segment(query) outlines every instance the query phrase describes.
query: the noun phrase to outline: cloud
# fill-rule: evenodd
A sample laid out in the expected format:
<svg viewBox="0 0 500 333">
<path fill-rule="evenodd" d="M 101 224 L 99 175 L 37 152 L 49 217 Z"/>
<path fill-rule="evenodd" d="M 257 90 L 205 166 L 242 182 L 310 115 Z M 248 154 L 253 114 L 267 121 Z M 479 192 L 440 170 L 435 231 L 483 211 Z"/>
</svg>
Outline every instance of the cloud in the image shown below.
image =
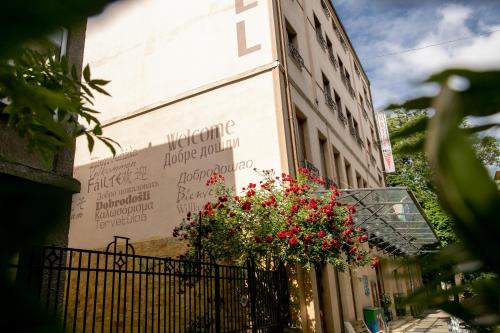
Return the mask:
<svg viewBox="0 0 500 333">
<path fill-rule="evenodd" d="M 488 31 L 500 30 L 500 2 L 477 1 L 473 6 L 465 1 L 440 1 L 437 6 L 436 1 L 425 1 L 413 2 L 394 0 L 367 1 L 363 0 L 336 0 L 333 5 L 336 5 L 358 54 L 371 81 L 375 105 L 379 108 L 391 102 L 398 102 L 428 92 L 414 84 L 434 72 L 453 67 L 466 67 L 478 69 L 500 68 L 500 31 L 488 34 Z M 462 38 L 462 40 L 433 47 L 426 46 Z M 405 50 L 423 48 L 409 53 Z"/>
</svg>

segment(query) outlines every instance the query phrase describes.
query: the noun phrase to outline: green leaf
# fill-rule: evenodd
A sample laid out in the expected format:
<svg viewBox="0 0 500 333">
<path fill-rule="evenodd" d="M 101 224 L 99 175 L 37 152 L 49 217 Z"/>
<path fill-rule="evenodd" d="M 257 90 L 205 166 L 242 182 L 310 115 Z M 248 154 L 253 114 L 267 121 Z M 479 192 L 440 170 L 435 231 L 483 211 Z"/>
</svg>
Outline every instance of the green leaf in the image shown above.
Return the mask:
<svg viewBox="0 0 500 333">
<path fill-rule="evenodd" d="M 84 69 L 83 72 L 83 76 L 86 82 L 89 82 L 91 80 L 90 75 L 90 66 L 87 64 Z"/>
<path fill-rule="evenodd" d="M 94 79 L 89 82 L 89 85 L 94 86 L 92 85 L 104 86 L 111 82 L 112 81 L 99 79 Z"/>
<path fill-rule="evenodd" d="M 433 97 L 419 97 L 421 98 L 417 98 L 404 102 L 406 103 L 400 104 L 392 104 L 386 107 L 385 110 L 392 110 L 401 109 L 410 110 L 419 109 L 417 110 L 428 109 L 432 107 L 432 105 Z"/>
<path fill-rule="evenodd" d="M 92 152 L 94 147 L 95 142 L 93 137 L 90 134 L 86 133 L 85 134 L 87 139 L 89 152 Z"/>
<path fill-rule="evenodd" d="M 391 133 L 391 139 L 396 139 L 405 137 L 424 132 L 426 129 L 429 122 L 429 118 L 425 116 L 422 116 L 411 121 L 402 127 L 396 130 Z"/>
</svg>

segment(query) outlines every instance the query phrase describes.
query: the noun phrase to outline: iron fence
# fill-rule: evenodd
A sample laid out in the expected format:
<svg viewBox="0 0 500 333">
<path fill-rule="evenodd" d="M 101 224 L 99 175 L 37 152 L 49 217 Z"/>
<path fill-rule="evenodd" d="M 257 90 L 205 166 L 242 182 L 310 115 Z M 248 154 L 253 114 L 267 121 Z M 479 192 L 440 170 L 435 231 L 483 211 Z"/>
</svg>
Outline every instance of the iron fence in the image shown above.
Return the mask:
<svg viewBox="0 0 500 333">
<path fill-rule="evenodd" d="M 138 255 L 127 238 L 116 237 L 104 251 L 75 249 L 50 246 L 40 248 L 22 257 L 16 267 L 16 281 L 34 292 L 45 310 L 58 319 L 65 332 L 181 332 L 190 333 L 213 332 L 279 332 L 289 321 L 287 270 L 280 266 L 264 269 L 251 262 L 244 266 L 221 265 L 213 261 L 190 261 Z"/>
</svg>

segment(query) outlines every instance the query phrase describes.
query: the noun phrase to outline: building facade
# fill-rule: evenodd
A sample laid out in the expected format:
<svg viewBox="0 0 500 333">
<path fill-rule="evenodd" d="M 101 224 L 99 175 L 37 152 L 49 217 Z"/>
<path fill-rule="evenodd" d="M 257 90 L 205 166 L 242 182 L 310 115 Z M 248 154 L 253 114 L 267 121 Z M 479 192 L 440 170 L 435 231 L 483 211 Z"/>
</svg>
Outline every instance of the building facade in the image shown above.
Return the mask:
<svg viewBox="0 0 500 333">
<path fill-rule="evenodd" d="M 341 188 L 384 187 L 383 168 L 368 78 L 331 3 L 325 0 L 186 0 L 178 2 L 153 0 L 141 2 L 124 2 L 113 5 L 103 15 L 88 20 L 83 63 L 89 63 L 95 76 L 111 80 L 107 88 L 113 98 L 97 96 L 95 107 L 103 112 L 98 116 L 107 135 L 120 143 L 120 154 L 114 157 L 106 147 L 97 145 L 91 155 L 84 139 L 77 141 L 74 176 L 82 183 L 82 192 L 74 196 L 69 241 L 73 248 L 102 248 L 116 235 L 130 237 L 138 253 L 152 255 L 173 255 L 181 252 L 185 246 L 171 237 L 173 229 L 189 211 L 196 211 L 211 197 L 203 182 L 213 171 L 221 172 L 236 191 L 256 178 L 254 168 L 295 173 L 300 165 L 313 170 Z M 383 284 L 383 269 L 362 268 L 355 272 L 339 272 L 330 266 L 315 270 L 295 272 L 297 302 L 294 320 L 307 332 L 343 332 L 343 322 L 362 319 L 363 307 L 380 305 L 380 296 L 386 287 L 405 294 L 408 286 Z"/>
</svg>

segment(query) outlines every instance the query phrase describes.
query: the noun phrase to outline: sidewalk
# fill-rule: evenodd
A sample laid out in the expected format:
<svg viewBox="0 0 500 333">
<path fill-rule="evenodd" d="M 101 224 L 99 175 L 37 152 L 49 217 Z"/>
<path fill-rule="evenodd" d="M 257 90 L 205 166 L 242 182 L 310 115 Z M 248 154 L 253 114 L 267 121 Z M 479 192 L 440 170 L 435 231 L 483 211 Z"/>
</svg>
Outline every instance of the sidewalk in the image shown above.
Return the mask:
<svg viewBox="0 0 500 333">
<path fill-rule="evenodd" d="M 390 332 L 393 333 L 448 333 L 448 321 L 450 316 L 446 313 L 440 310 L 433 310 L 435 311 L 430 311 L 425 314 L 424 318 L 420 319 L 414 318 L 409 318 L 395 321 L 390 323 Z"/>
</svg>

